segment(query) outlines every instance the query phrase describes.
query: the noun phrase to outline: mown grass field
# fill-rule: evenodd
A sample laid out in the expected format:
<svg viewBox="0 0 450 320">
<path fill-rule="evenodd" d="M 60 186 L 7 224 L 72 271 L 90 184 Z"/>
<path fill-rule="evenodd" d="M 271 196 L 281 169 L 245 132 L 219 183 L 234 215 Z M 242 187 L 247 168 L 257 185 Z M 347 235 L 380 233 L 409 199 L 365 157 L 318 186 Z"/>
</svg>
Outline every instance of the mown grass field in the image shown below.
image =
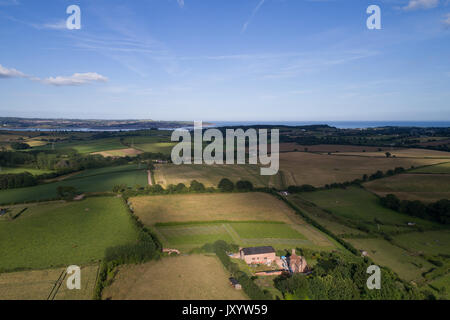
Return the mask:
<svg viewBox="0 0 450 320">
<path fill-rule="evenodd" d="M 244 245 L 272 245 L 276 247 L 288 247 L 301 244 L 310 247 L 328 250 L 336 247 L 335 243 L 326 236 L 308 224 L 286 205 L 269 194 L 261 193 L 240 193 L 224 194 L 194 194 L 136 197 L 130 199 L 135 213 L 144 224 L 154 229 L 164 243 L 184 249 L 191 248 L 220 239 Z"/>
<path fill-rule="evenodd" d="M 87 170 L 61 181 L 43 184 L 31 187 L 4 190 L 0 191 L 0 204 L 21 203 L 25 202 L 47 200 L 57 198 L 57 187 L 62 186 L 73 186 L 80 192 L 104 192 L 111 191 L 115 185 L 124 184 L 133 187 L 137 185 L 144 186 L 148 185 L 148 179 L 146 170 L 142 169 L 138 169 L 138 165 L 129 165 Z"/>
<path fill-rule="evenodd" d="M 298 185 L 309 184 L 317 187 L 336 182 L 344 182 L 362 178 L 364 174 L 370 175 L 379 170 L 384 171 L 398 167 L 402 167 L 408 169 L 412 166 L 418 167 L 419 166 L 435 164 L 443 161 L 439 159 L 411 158 L 381 158 L 372 157 L 317 154 L 306 152 L 289 152 L 287 153 L 280 153 L 280 173 L 282 178 L 277 188 L 284 188 L 291 185 Z"/>
<path fill-rule="evenodd" d="M 39 269 L 62 266 L 86 264 L 97 261 L 103 257 L 106 248 L 129 243 L 136 241 L 138 233 L 132 222 L 125 205 L 121 199 L 109 197 L 87 198 L 82 201 L 65 203 L 61 202 L 32 205 L 17 218 L 12 221 L 0 221 L 0 270 Z"/>
<path fill-rule="evenodd" d="M 182 165 L 178 166 L 171 164 L 167 164 L 163 165 L 157 165 L 155 171 L 154 171 L 156 183 L 166 186 L 170 184 L 174 184 L 183 183 L 187 185 L 193 180 L 196 180 L 203 183 L 206 187 L 217 187 L 220 180 L 226 177 L 234 182 L 241 180 L 248 180 L 256 187 L 265 187 L 265 186 L 278 184 L 279 176 L 262 176 L 260 173 L 260 167 L 256 165 Z"/>
<path fill-rule="evenodd" d="M 172 226 L 156 226 L 155 231 L 166 246 L 184 249 L 188 249 L 201 246 L 207 243 L 212 243 L 218 240 L 223 240 L 230 243 L 235 243 L 241 246 L 266 245 L 271 245 L 277 248 L 284 248 L 299 245 L 313 248 L 316 244 L 309 240 L 294 227 L 290 225 L 282 223 L 261 223 L 257 221 L 253 222 L 227 222 L 223 222 L 195 224 L 191 223 L 183 224 Z"/>
<path fill-rule="evenodd" d="M 129 265 L 119 267 L 119 271 L 113 283 L 103 291 L 102 299 L 121 300 L 237 300 L 248 299 L 245 295 L 242 290 L 236 290 L 231 287 L 228 281 L 228 273 L 215 256 L 195 255 L 185 256 L 169 257 L 139 265 Z"/>
<path fill-rule="evenodd" d="M 0 273 L 0 291 L 2 296 L 2 300 L 90 300 L 93 296 L 97 278 L 98 268 L 98 264 L 81 267 L 81 290 L 68 290 L 66 283 L 67 279 L 66 268 L 61 268 L 41 270 L 15 272 L 11 273 Z M 59 279 L 63 280 L 58 283 Z"/>
<path fill-rule="evenodd" d="M 394 194 L 401 199 L 408 200 L 435 201 L 442 199 L 450 199 L 450 175 L 442 174 L 421 174 L 416 173 L 412 174 L 402 174 L 389 177 L 368 182 L 364 184 L 365 188 L 381 196 L 385 196 L 387 194 Z"/>
</svg>

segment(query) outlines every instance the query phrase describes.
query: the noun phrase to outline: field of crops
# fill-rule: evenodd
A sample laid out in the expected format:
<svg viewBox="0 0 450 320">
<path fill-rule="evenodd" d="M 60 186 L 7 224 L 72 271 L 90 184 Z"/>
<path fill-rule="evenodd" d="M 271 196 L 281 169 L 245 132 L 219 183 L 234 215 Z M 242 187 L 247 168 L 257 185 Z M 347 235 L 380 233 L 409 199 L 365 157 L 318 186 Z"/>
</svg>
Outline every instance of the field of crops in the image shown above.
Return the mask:
<svg viewBox="0 0 450 320">
<path fill-rule="evenodd" d="M 218 259 L 213 256 L 195 255 L 164 258 L 158 261 L 153 261 L 139 265 L 129 265 L 120 267 L 113 283 L 104 290 L 102 299 L 121 300 L 209 300 L 237 300 L 248 299 L 241 290 L 235 290 L 229 285 L 228 278 L 228 274 L 223 267 Z"/>
<path fill-rule="evenodd" d="M 134 148 L 144 152 L 161 153 L 165 154 L 170 155 L 172 149 L 176 144 L 176 142 L 170 142 L 170 136 L 166 134 L 164 134 L 157 136 L 142 136 L 130 137 L 123 140 L 128 145 Z"/>
<path fill-rule="evenodd" d="M 415 173 L 413 174 L 402 174 L 369 182 L 364 185 L 367 189 L 379 195 L 384 196 L 387 194 L 395 194 L 398 198 L 406 200 L 437 201 L 441 199 L 450 199 L 450 175 L 442 174 L 421 174 Z"/>
<path fill-rule="evenodd" d="M 73 264 L 79 265 L 97 261 L 103 257 L 106 248 L 129 243 L 137 240 L 137 231 L 128 214 L 123 200 L 110 197 L 98 197 L 70 203 L 59 202 L 25 206 L 26 210 L 17 218 L 11 221 L 0 220 L 0 270 L 40 269 Z"/>
<path fill-rule="evenodd" d="M 115 185 L 124 184 L 133 187 L 137 185 L 144 186 L 148 184 L 147 172 L 143 169 L 139 169 L 138 165 L 128 165 L 124 166 L 108 167 L 104 168 L 87 170 L 61 181 L 43 184 L 31 187 L 14 189 L 9 189 L 0 191 L 0 204 L 19 203 L 55 199 L 57 196 L 57 187 L 62 186 L 73 186 L 80 192 L 102 192 L 111 191 Z"/>
</svg>

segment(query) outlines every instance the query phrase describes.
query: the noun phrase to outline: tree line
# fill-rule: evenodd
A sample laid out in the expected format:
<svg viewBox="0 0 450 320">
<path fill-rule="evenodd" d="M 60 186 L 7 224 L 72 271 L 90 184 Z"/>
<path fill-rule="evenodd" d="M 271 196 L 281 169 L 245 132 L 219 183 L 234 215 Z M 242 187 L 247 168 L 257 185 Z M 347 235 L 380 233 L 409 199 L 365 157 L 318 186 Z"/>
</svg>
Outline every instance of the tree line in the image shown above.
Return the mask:
<svg viewBox="0 0 450 320">
<path fill-rule="evenodd" d="M 444 199 L 431 203 L 425 203 L 418 200 L 411 201 L 407 200 L 401 200 L 393 194 L 389 194 L 384 197 L 380 197 L 380 203 L 385 207 L 401 213 L 446 225 L 450 225 L 450 200 Z"/>
</svg>

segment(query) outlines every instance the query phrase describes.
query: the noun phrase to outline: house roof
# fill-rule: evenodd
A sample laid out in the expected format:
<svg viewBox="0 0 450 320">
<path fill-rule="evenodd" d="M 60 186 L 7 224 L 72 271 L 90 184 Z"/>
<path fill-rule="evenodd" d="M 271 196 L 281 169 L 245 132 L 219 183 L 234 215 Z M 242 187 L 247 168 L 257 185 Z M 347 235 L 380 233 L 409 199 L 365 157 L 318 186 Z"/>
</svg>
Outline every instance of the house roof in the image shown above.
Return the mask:
<svg viewBox="0 0 450 320">
<path fill-rule="evenodd" d="M 257 247 L 243 248 L 242 251 L 243 251 L 245 255 L 253 255 L 271 253 L 275 253 L 275 251 L 273 247 L 271 246 L 260 246 L 262 247 Z"/>
</svg>

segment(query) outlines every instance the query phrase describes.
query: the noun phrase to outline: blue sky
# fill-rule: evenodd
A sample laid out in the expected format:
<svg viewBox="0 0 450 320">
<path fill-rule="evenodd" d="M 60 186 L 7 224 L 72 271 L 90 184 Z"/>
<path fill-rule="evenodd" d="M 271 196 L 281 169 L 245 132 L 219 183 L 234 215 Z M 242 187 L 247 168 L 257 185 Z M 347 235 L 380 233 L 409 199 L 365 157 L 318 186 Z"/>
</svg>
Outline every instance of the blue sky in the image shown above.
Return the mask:
<svg viewBox="0 0 450 320">
<path fill-rule="evenodd" d="M 450 120 L 450 0 L 170 0 L 68 0 L 0 0 L 0 116 L 126 119 L 240 121 L 411 120 Z M 81 8 L 81 30 L 65 29 L 66 7 L 74 4 Z M 371 3 L 381 7 L 382 30 L 368 30 L 366 9 Z"/>
</svg>

